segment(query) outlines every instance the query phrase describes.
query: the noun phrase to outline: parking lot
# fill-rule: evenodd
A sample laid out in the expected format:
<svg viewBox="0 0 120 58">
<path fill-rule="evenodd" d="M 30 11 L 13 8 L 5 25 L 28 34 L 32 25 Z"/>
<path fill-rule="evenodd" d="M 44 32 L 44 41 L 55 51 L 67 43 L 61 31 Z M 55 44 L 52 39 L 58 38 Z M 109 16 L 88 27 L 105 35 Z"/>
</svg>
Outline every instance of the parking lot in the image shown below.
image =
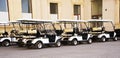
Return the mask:
<svg viewBox="0 0 120 58">
<path fill-rule="evenodd" d="M 116 41 L 111 41 L 103 43 L 102 42 L 98 42 L 90 44 L 80 44 L 76 46 L 66 45 L 67 46 L 55 47 L 48 47 L 41 49 L 28 49 L 24 47 L 20 47 L 22 48 L 16 46 L 4 47 L 0 47 L 0 58 L 120 58 L 120 40 Z"/>
</svg>

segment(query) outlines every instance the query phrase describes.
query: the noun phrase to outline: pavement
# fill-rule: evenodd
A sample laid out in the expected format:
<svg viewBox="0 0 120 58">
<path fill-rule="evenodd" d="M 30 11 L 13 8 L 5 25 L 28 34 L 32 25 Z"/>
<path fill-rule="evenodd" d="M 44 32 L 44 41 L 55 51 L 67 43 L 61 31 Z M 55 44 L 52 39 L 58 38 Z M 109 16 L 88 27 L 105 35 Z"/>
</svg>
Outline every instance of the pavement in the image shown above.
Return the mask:
<svg viewBox="0 0 120 58">
<path fill-rule="evenodd" d="M 40 49 L 28 49 L 25 47 L 9 46 L 11 47 L 0 47 L 0 58 L 120 58 L 120 40 L 116 41 L 112 41 L 104 42 L 105 43 L 101 42 L 97 42 L 90 44 L 85 44 L 87 43 L 76 45 L 78 46 L 66 45 L 64 47 L 64 45 L 60 47 L 48 47 Z"/>
</svg>

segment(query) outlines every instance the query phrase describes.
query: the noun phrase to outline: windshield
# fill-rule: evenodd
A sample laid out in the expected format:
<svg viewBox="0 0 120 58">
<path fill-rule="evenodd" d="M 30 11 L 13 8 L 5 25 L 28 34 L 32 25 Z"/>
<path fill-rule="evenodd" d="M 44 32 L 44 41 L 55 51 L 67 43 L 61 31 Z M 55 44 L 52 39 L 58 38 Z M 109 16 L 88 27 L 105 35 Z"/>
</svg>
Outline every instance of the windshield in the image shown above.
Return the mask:
<svg viewBox="0 0 120 58">
<path fill-rule="evenodd" d="M 55 31 L 55 30 L 52 23 L 44 23 L 44 28 L 46 32 L 46 34 L 52 34 L 50 35 L 56 34 Z"/>
<path fill-rule="evenodd" d="M 79 31 L 87 30 L 87 28 L 86 23 L 82 22 L 80 22 L 79 24 L 78 22 L 78 27 Z"/>
<path fill-rule="evenodd" d="M 102 30 L 109 31 L 113 31 L 114 30 L 114 26 L 113 26 L 112 22 L 107 21 L 109 22 L 104 21 L 100 22 L 102 21 L 95 22 L 97 21 L 92 21 L 94 22 L 89 22 L 88 26 L 90 26 L 88 27 L 93 29 L 91 30 L 96 30 L 96 31 L 100 30 L 98 31 Z"/>
<path fill-rule="evenodd" d="M 44 28 L 47 30 L 54 30 L 53 24 L 51 23 L 44 23 Z"/>
<path fill-rule="evenodd" d="M 104 24 L 101 22 L 92 21 L 94 22 L 89 22 L 89 27 L 91 28 L 96 27 L 100 27 Z"/>
<path fill-rule="evenodd" d="M 54 23 L 54 28 L 57 30 L 61 30 L 62 28 L 60 24 L 58 23 Z"/>
<path fill-rule="evenodd" d="M 114 27 L 112 23 L 113 22 L 105 22 L 103 24 L 106 32 L 107 31 L 114 31 Z"/>
</svg>

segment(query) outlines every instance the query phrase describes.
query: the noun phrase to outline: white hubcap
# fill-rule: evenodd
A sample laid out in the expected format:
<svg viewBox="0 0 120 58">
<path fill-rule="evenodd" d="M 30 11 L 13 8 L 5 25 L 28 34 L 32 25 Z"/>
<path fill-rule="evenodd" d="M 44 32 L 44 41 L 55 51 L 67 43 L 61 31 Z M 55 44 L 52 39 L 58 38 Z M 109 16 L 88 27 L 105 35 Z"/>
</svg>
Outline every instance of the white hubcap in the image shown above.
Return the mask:
<svg viewBox="0 0 120 58">
<path fill-rule="evenodd" d="M 42 43 L 39 43 L 38 46 L 38 48 L 42 48 Z"/>
<path fill-rule="evenodd" d="M 113 38 L 116 40 L 117 40 L 117 37 Z"/>
<path fill-rule="evenodd" d="M 103 36 L 102 41 L 105 42 L 105 38 Z"/>
<path fill-rule="evenodd" d="M 93 40 L 89 39 L 89 43 L 92 43 L 92 41 Z"/>
<path fill-rule="evenodd" d="M 57 46 L 60 46 L 62 44 L 59 42 L 57 42 Z"/>
<path fill-rule="evenodd" d="M 9 42 L 6 41 L 2 44 L 5 46 L 9 46 Z"/>
<path fill-rule="evenodd" d="M 75 39 L 74 41 L 74 45 L 77 45 L 77 41 Z"/>
</svg>

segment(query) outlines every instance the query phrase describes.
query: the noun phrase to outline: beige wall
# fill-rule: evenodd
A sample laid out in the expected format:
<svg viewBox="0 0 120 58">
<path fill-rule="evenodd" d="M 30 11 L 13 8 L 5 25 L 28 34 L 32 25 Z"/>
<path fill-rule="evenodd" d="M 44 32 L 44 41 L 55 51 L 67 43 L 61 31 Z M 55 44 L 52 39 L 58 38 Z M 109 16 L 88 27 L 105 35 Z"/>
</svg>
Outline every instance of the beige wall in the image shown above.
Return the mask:
<svg viewBox="0 0 120 58">
<path fill-rule="evenodd" d="M 20 12 L 22 12 L 21 7 L 21 0 L 8 0 L 9 13 L 10 21 L 12 21 L 18 19 L 22 17 L 22 13 Z"/>
<path fill-rule="evenodd" d="M 83 10 L 84 8 L 83 13 L 84 11 L 83 15 L 83 19 L 87 20 L 90 19 L 91 19 L 91 0 L 84 0 Z"/>
<path fill-rule="evenodd" d="M 86 19 L 84 20 L 89 19 L 91 19 L 91 9 L 92 3 L 91 5 L 91 0 L 32 0 L 32 15 L 33 19 L 50 19 L 50 3 L 58 3 L 58 18 L 61 19 L 74 19 L 73 8 L 73 6 L 74 4 L 81 5 L 81 19 Z M 119 24 L 119 0 L 103 0 L 102 4 L 103 3 L 102 11 L 103 17 L 104 19 L 108 19 L 115 20 L 113 21 L 117 24 Z M 21 4 L 21 0 L 8 0 L 9 12 L 9 16 L 11 21 L 14 20 L 21 18 L 22 18 L 22 13 Z M 98 10 L 99 11 L 95 11 L 95 13 L 98 13 L 102 10 Z M 96 8 L 97 9 L 97 6 L 95 6 Z M 107 11 L 104 10 L 107 9 Z"/>
<path fill-rule="evenodd" d="M 84 20 L 91 19 L 91 14 L 92 16 L 91 12 L 91 8 L 92 4 L 91 5 L 91 0 L 32 0 L 32 15 L 33 19 L 50 19 L 50 3 L 58 3 L 58 18 L 61 19 L 74 19 L 73 8 L 73 6 L 74 4 L 81 5 L 81 19 Z M 103 2 L 102 1 L 103 7 L 102 5 L 102 10 L 100 10 L 96 11 L 97 9 L 97 6 L 94 5 L 94 6 L 96 9 L 93 10 L 96 12 L 93 13 L 95 14 L 100 13 L 98 12 L 102 11 L 103 19 L 108 19 L 113 20 L 116 25 L 120 25 L 119 16 L 120 16 L 119 14 L 119 10 L 120 4 L 119 6 L 120 1 L 119 3 L 120 0 L 102 0 Z M 8 0 L 9 13 L 10 21 L 13 21 L 17 19 L 22 18 L 22 13 L 21 4 L 21 0 Z M 104 10 L 107 9 L 107 11 Z M 9 26 L 8 30 L 10 28 Z M 1 27 L 0 29 L 2 29 Z"/>
<path fill-rule="evenodd" d="M 120 0 L 115 0 L 115 24 L 120 24 L 120 18 L 119 20 L 120 16 L 119 18 L 120 14 Z"/>
<path fill-rule="evenodd" d="M 115 17 L 115 0 L 103 0 L 103 19 L 107 19 L 112 20 L 114 21 Z M 106 10 L 105 11 L 105 9 L 106 9 Z"/>
<path fill-rule="evenodd" d="M 59 13 L 60 17 L 58 18 L 63 19 L 72 19 L 73 17 L 73 5 L 72 1 L 68 0 L 63 0 L 65 1 L 61 1 L 61 4 L 59 10 L 61 11 Z M 67 5 L 66 3 L 67 1 Z M 65 6 L 65 4 L 66 4 L 66 5 Z"/>
<path fill-rule="evenodd" d="M 42 16 L 41 10 L 42 12 L 41 7 L 41 0 L 32 0 L 32 15 L 33 19 L 41 19 L 41 14 Z"/>
<path fill-rule="evenodd" d="M 91 10 L 90 12 L 91 8 L 90 6 L 91 6 L 90 0 L 61 0 L 63 1 L 59 0 L 32 0 L 32 15 L 33 19 L 50 19 L 50 6 L 49 8 L 51 2 L 52 3 L 58 3 L 58 18 L 61 19 L 74 19 L 73 8 L 73 6 L 74 4 L 81 5 L 81 19 L 87 19 L 91 18 Z M 9 6 L 10 21 L 11 20 L 15 20 L 21 18 L 22 18 L 22 13 L 21 4 L 21 0 L 8 0 Z"/>
<path fill-rule="evenodd" d="M 102 3 L 101 5 L 102 1 L 103 0 L 93 0 L 91 1 L 91 5 L 92 13 L 91 11 L 92 15 L 98 15 L 102 14 Z"/>
</svg>

